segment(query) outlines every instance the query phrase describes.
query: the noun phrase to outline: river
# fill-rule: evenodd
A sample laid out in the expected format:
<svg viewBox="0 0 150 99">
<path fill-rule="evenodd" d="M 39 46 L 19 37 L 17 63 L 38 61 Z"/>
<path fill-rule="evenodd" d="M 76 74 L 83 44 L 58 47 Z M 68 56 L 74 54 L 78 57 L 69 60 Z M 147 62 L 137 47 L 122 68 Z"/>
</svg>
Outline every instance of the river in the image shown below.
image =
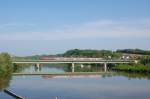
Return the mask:
<svg viewBox="0 0 150 99">
<path fill-rule="evenodd" d="M 74 76 L 68 75 L 69 76 L 63 75 L 64 76 L 58 75 L 28 75 L 13 75 L 9 82 L 9 84 L 7 88 L 8 89 L 20 96 L 24 97 L 26 99 L 149 99 L 150 95 L 150 75 L 148 74 L 144 74 L 116 73 L 108 71 L 109 72 L 95 75 L 72 75 Z M 39 70 L 38 70 L 33 66 L 29 66 L 21 71 L 19 72 L 24 73 L 57 73 L 55 74 L 64 73 L 67 71 L 64 67 L 66 66 L 59 66 L 61 65 L 55 66 L 50 65 L 52 66 L 45 65 Z M 0 99 L 12 99 L 14 98 L 10 96 L 6 93 L 2 91 L 0 93 Z M 100 72 L 104 69 L 96 67 L 95 66 L 95 70 L 99 69 L 101 71 Z M 92 70 L 92 66 L 90 69 L 89 67 L 85 69 L 88 70 Z M 0 81 L 0 86 L 4 85 L 2 83 L 4 82 Z"/>
</svg>

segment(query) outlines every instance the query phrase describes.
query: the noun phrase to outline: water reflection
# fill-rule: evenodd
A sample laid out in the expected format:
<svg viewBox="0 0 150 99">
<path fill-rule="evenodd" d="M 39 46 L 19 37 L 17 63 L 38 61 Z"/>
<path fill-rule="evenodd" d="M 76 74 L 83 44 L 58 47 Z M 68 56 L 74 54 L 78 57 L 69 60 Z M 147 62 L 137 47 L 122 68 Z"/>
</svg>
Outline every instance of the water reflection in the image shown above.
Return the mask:
<svg viewBox="0 0 150 99">
<path fill-rule="evenodd" d="M 17 66 L 15 66 L 14 74 L 15 73 L 59 73 L 72 72 L 72 68 L 71 64 L 42 64 L 38 67 L 34 64 L 22 65 L 24 64 Z M 76 64 L 74 68 L 75 70 L 75 72 L 104 72 L 104 68 L 103 65 L 91 64 Z"/>
<path fill-rule="evenodd" d="M 44 75 L 40 76 L 44 79 L 55 78 L 100 78 L 104 76 L 96 74 L 95 75 L 91 74 L 85 74 L 87 75 L 82 74 L 80 75 Z"/>
<path fill-rule="evenodd" d="M 3 92 L 3 90 L 9 88 L 11 82 L 12 76 L 12 72 L 7 70 L 6 71 L 0 74 L 0 99 L 12 99 L 12 97 Z"/>
<path fill-rule="evenodd" d="M 116 72 L 110 71 L 101 73 L 102 70 L 103 72 L 103 66 L 99 65 L 94 65 L 92 66 L 84 64 L 84 66 L 79 65 L 75 67 L 75 71 L 78 72 L 98 72 L 98 74 L 85 74 L 67 75 L 66 74 L 71 71 L 70 69 L 71 65 L 64 65 L 62 66 L 58 64 L 57 66 L 55 65 L 43 65 L 40 70 L 36 70 L 38 69 L 33 65 L 24 66 L 17 67 L 16 66 L 17 70 L 13 72 L 29 72 L 33 73 L 36 72 L 57 73 L 52 75 L 27 76 L 23 75 L 24 76 L 13 76 L 13 78 L 10 83 L 11 78 L 11 73 L 0 75 L 0 89 L 2 90 L 6 88 L 8 88 L 19 95 L 27 99 L 55 99 L 56 97 L 59 99 L 121 99 L 134 99 L 132 98 L 141 99 L 148 99 L 150 96 L 150 75 L 148 74 L 131 73 L 121 72 Z M 8 99 L 10 98 L 5 98 L 5 94 L 1 93 L 0 94 L 0 99 Z"/>
<path fill-rule="evenodd" d="M 102 64 L 75 64 L 74 71 L 77 72 L 105 72 L 104 65 Z M 70 64 L 65 70 L 67 72 L 71 72 L 72 70 L 72 68 Z M 109 71 L 109 68 L 106 70 Z"/>
<path fill-rule="evenodd" d="M 15 69 L 17 70 L 13 72 L 16 73 L 30 73 L 28 74 L 35 73 L 46 73 L 55 74 L 71 72 L 72 71 L 71 68 L 71 64 L 44 64 L 39 66 L 41 67 L 37 68 L 35 65 L 31 64 L 29 66 L 29 64 L 28 65 L 24 65 L 16 66 Z M 106 77 L 119 76 L 123 76 L 128 77 L 128 79 L 136 78 L 140 79 L 144 78 L 145 79 L 150 79 L 150 74 L 140 73 L 134 73 L 124 72 L 120 72 L 112 71 L 111 68 L 109 68 L 106 73 L 101 76 Z M 75 67 L 75 72 L 89 72 L 93 73 L 91 72 L 103 73 L 104 71 L 103 65 L 92 64 L 88 65 L 90 64 L 77 64 Z M 51 75 L 49 75 L 49 79 L 50 78 L 53 76 Z M 59 75 L 52 75 L 54 76 L 58 76 Z"/>
<path fill-rule="evenodd" d="M 116 76 L 118 75 L 113 76 L 113 74 L 104 74 L 100 75 L 96 75 L 92 77 L 82 75 L 80 76 L 53 76 L 49 78 L 46 79 L 40 76 L 14 76 L 13 79 L 14 79 L 12 83 L 11 84 L 10 89 L 14 91 L 18 94 L 26 98 L 27 99 L 55 99 L 55 97 L 58 97 L 58 99 L 134 99 L 132 98 L 141 99 L 148 99 L 149 96 L 150 98 L 150 80 L 143 79 L 139 80 L 139 79 L 128 80 L 126 77 L 122 76 Z"/>
<path fill-rule="evenodd" d="M 150 74 L 148 73 L 139 73 L 131 72 L 133 73 L 129 72 L 113 72 L 113 76 L 122 76 L 126 77 L 130 80 L 131 79 L 146 79 L 150 80 Z"/>
<path fill-rule="evenodd" d="M 0 91 L 4 90 L 5 88 L 9 87 L 9 85 L 11 78 L 11 73 L 3 73 L 5 74 L 1 74 L 0 77 Z"/>
<path fill-rule="evenodd" d="M 40 65 L 37 69 L 37 66 L 33 64 L 29 64 L 27 65 L 21 65 L 16 67 L 17 69 L 18 70 L 13 72 L 16 73 L 64 73 L 65 71 L 64 70 L 64 66 L 56 65 L 56 66 L 52 64 L 46 64 Z"/>
<path fill-rule="evenodd" d="M 25 69 L 30 68 L 31 65 L 27 64 L 13 64 L 13 73 L 19 73 L 24 71 Z"/>
</svg>

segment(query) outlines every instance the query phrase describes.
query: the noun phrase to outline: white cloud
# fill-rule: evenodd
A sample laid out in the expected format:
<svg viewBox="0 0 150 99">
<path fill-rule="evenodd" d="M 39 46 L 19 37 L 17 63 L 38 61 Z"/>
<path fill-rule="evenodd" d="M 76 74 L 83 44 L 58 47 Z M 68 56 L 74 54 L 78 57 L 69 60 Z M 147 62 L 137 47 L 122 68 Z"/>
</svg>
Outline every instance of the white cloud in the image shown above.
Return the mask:
<svg viewBox="0 0 150 99">
<path fill-rule="evenodd" d="M 97 21 L 84 23 L 76 25 L 66 25 L 61 29 L 59 29 L 51 31 L 51 30 L 47 32 L 31 32 L 13 33 L 0 33 L 0 40 L 55 40 L 70 39 L 87 38 L 97 38 L 112 37 L 122 37 L 120 38 L 127 37 L 140 37 L 138 38 L 146 37 L 150 37 L 150 18 L 146 18 L 146 19 L 126 20 L 99 20 Z"/>
</svg>

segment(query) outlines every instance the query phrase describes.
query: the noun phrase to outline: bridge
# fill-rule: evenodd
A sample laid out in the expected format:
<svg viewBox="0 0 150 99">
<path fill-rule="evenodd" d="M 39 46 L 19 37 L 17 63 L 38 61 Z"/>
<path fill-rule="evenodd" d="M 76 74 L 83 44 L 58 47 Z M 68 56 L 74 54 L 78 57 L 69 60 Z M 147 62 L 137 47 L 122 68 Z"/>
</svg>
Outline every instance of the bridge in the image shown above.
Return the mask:
<svg viewBox="0 0 150 99">
<path fill-rule="evenodd" d="M 72 64 L 72 72 L 74 72 L 74 68 L 75 64 L 79 64 L 77 63 L 81 64 L 90 63 L 88 64 L 95 63 L 104 64 L 104 71 L 107 71 L 107 64 L 110 63 L 116 63 L 114 64 L 121 63 L 125 64 L 132 63 L 137 63 L 137 61 L 135 60 L 105 60 L 101 58 L 66 58 L 62 57 L 58 58 L 59 57 L 48 60 L 13 60 L 13 62 L 11 63 L 16 64 L 36 64 L 37 68 L 41 67 L 40 66 L 40 64 L 44 64 L 59 63 L 67 63 Z"/>
</svg>

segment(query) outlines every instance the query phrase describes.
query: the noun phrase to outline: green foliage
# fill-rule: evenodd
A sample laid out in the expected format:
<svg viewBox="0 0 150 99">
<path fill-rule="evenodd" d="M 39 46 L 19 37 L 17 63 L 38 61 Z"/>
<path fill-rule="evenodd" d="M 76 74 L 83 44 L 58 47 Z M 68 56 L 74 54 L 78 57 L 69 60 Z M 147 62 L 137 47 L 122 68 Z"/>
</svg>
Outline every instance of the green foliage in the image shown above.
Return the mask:
<svg viewBox="0 0 150 99">
<path fill-rule="evenodd" d="M 10 55 L 7 53 L 1 53 L 0 56 L 0 75 L 5 73 L 12 72 L 12 67 L 13 69 L 12 64 L 12 63 Z"/>
<path fill-rule="evenodd" d="M 120 49 L 116 51 L 106 50 L 97 50 L 87 49 L 83 50 L 79 49 L 71 49 L 73 50 L 69 50 L 62 54 L 52 55 L 36 55 L 32 56 L 20 57 L 13 57 L 14 60 L 37 60 L 41 58 L 42 57 L 88 57 L 86 58 L 90 57 L 95 58 L 99 58 L 97 57 L 108 59 L 108 56 L 111 56 L 112 59 L 117 59 L 121 57 L 123 53 L 134 54 L 142 54 L 139 56 L 146 55 L 150 55 L 150 51 L 143 50 L 139 49 Z"/>
<path fill-rule="evenodd" d="M 9 54 L 7 53 L 1 53 L 0 56 L 0 91 L 7 87 L 9 84 L 11 77 L 12 70 L 13 70 L 11 58 Z"/>
<path fill-rule="evenodd" d="M 150 63 L 150 56 L 145 56 L 140 59 L 140 63 L 145 65 Z"/>
<path fill-rule="evenodd" d="M 62 55 L 62 56 L 67 57 L 91 57 L 96 58 L 94 57 L 108 58 L 108 56 L 111 56 L 113 58 L 117 58 L 121 56 L 121 54 L 119 53 L 113 52 L 109 50 L 86 50 L 72 49 L 74 50 L 69 50 Z"/>
<path fill-rule="evenodd" d="M 75 68 L 75 72 L 102 72 L 103 70 L 104 69 L 100 66 L 92 66 L 92 68 L 87 66 L 84 66 L 82 69 L 80 66 L 76 66 Z"/>
<path fill-rule="evenodd" d="M 7 74 L 1 74 L 0 77 L 0 91 L 1 91 L 9 86 L 9 85 L 11 78 L 11 74 L 9 73 Z"/>
<path fill-rule="evenodd" d="M 26 65 L 25 63 L 23 67 L 22 64 L 13 64 L 13 73 L 18 73 L 29 67 L 29 64 Z"/>
<path fill-rule="evenodd" d="M 150 66 L 148 63 L 147 65 L 139 64 L 129 65 L 125 64 L 122 64 L 112 67 L 112 70 L 127 71 L 130 72 L 150 72 Z"/>
<path fill-rule="evenodd" d="M 125 53 L 132 54 L 137 54 L 146 55 L 150 55 L 150 51 L 146 50 L 136 49 L 120 49 L 115 52 Z"/>
</svg>

